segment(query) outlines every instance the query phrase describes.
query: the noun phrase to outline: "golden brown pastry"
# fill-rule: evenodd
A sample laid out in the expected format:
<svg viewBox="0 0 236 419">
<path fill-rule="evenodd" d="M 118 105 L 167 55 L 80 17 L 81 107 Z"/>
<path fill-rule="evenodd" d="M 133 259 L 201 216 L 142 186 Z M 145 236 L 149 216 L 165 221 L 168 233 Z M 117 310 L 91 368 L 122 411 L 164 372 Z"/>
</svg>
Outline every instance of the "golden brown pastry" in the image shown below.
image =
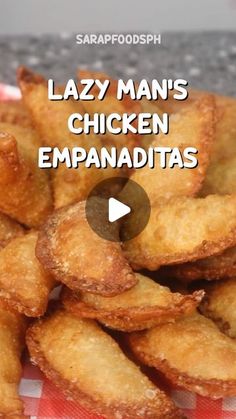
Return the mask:
<svg viewBox="0 0 236 419">
<path fill-rule="evenodd" d="M 55 278 L 74 290 L 81 290 L 108 296 L 116 295 L 130 288 L 136 284 L 137 280 L 122 251 L 120 242 L 110 241 L 102 238 L 91 229 L 86 218 L 85 205 L 84 201 L 56 211 L 42 227 L 36 247 L 36 254 L 42 265 L 50 271 Z M 107 206 L 107 202 L 101 198 L 94 198 L 93 213 L 93 217 L 101 217 L 100 212 L 103 206 Z M 111 224 L 103 217 L 102 222 L 105 229 L 114 231 L 114 238 L 118 237 L 117 225 Z"/>
<path fill-rule="evenodd" d="M 37 136 L 34 136 L 34 131 L 27 128 L 20 127 L 4 123 L 0 123 L 0 169 L 1 173 L 0 182 L 0 210 L 25 225 L 31 227 L 38 227 L 52 210 L 53 205 L 48 173 L 39 169 L 37 159 L 39 141 Z"/>
<path fill-rule="evenodd" d="M 33 362 L 37 364 L 46 375 L 50 379 L 63 391 L 65 395 L 72 398 L 91 410 L 110 419 L 116 418 L 133 419 L 141 417 L 153 419 L 175 419 L 183 417 L 168 397 L 150 382 L 148 378 L 142 374 L 139 368 L 125 356 L 116 342 L 93 321 L 80 319 L 64 311 L 57 311 L 50 318 L 38 321 L 27 331 L 27 343 Z"/>
<path fill-rule="evenodd" d="M 190 198 L 184 197 L 174 198 L 166 202 L 153 205 L 150 218 L 146 227 L 138 236 L 124 244 L 125 253 L 128 259 L 133 266 L 155 270 L 161 265 L 167 265 L 171 264 L 197 260 L 205 257 L 220 253 L 224 250 L 235 245 L 236 237 L 236 195 L 226 195 L 224 196 L 212 195 L 205 198 Z"/>
<path fill-rule="evenodd" d="M 4 214 L 0 212 L 0 250 L 6 246 L 14 237 L 22 236 L 24 234 L 24 230 L 22 226 Z"/>
<path fill-rule="evenodd" d="M 37 232 L 33 231 L 23 236 L 13 239 L 0 253 L 0 299 L 3 299 L 7 305 L 14 308 L 18 311 L 30 317 L 37 317 L 41 316 L 45 313 L 47 306 L 49 294 L 55 284 L 54 280 L 48 272 L 46 272 L 35 256 L 35 249 L 38 236 Z"/>
<path fill-rule="evenodd" d="M 20 361 L 21 355 L 24 345 L 24 337 L 26 328 L 26 324 L 23 316 L 13 311 L 5 309 L 4 305 L 0 304 L 0 356 L 1 360 L 0 365 L 0 417 L 7 418 L 23 418 L 23 404 L 18 393 L 18 388 L 22 372 L 22 369 Z"/>
<path fill-rule="evenodd" d="M 169 288 L 160 285 L 149 278 L 140 274 L 135 274 L 138 282 L 133 288 L 114 297 L 105 297 L 98 295 L 82 292 L 73 293 L 67 289 L 64 293 L 63 303 L 68 310 L 79 317 L 95 319 L 108 327 L 127 332 L 146 329 L 163 323 L 175 321 L 175 319 L 186 313 L 190 313 L 198 306 L 204 295 L 204 291 L 198 291 L 190 295 L 183 295 L 179 293 L 172 293 Z"/>
<path fill-rule="evenodd" d="M 174 323 L 164 324 L 147 331 L 137 332 L 130 335 L 129 341 L 132 349 L 140 361 L 146 364 L 154 367 L 161 371 L 173 384 L 188 390 L 193 391 L 203 396 L 215 398 L 219 398 L 236 395 L 236 342 L 220 332 L 217 326 L 210 320 L 196 312 L 195 314 L 183 317 Z"/>
<path fill-rule="evenodd" d="M 213 283 L 206 286 L 206 295 L 200 307 L 201 312 L 208 317 L 214 321 L 222 331 L 232 338 L 236 338 L 236 277 L 232 277 L 232 278 Z"/>
</svg>

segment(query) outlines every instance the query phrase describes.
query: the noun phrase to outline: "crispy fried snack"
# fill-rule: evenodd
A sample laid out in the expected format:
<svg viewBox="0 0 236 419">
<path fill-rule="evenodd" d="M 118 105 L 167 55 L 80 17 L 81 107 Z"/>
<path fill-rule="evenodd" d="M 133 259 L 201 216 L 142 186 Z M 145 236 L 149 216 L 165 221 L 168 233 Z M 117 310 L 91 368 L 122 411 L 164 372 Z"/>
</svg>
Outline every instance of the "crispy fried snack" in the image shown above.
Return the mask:
<svg viewBox="0 0 236 419">
<path fill-rule="evenodd" d="M 200 309 L 202 313 L 213 320 L 218 326 L 222 331 L 232 338 L 236 338 L 236 277 L 230 279 L 211 284 L 206 287 L 206 296 L 201 304 Z"/>
<path fill-rule="evenodd" d="M 131 289 L 117 296 L 109 298 L 87 293 L 73 293 L 68 290 L 65 291 L 63 301 L 66 308 L 74 314 L 83 318 L 87 318 L 96 319 L 108 327 L 119 330 L 129 332 L 149 328 L 166 322 L 173 321 L 180 316 L 187 313 L 191 313 L 201 301 L 204 295 L 204 291 L 198 291 L 190 295 L 182 295 L 179 293 L 172 293 L 169 288 L 161 286 L 149 278 L 139 274 L 135 274 L 138 280 L 138 284 Z"/>
<path fill-rule="evenodd" d="M 224 159 L 231 158 L 232 156 L 236 156 L 236 120 L 235 116 L 236 112 L 236 99 L 234 98 L 226 97 L 218 95 L 215 95 L 217 110 L 217 118 L 216 133 L 216 137 L 213 149 L 212 159 L 212 163 L 219 160 Z"/>
<path fill-rule="evenodd" d="M 68 130 L 68 117 L 75 112 L 79 112 L 78 107 L 82 110 L 80 103 L 76 104 L 73 100 L 52 101 L 48 99 L 48 90 L 46 80 L 40 75 L 24 67 L 20 67 L 17 72 L 19 84 L 23 98 L 24 103 L 30 114 L 34 124 L 41 137 L 44 144 L 53 147 L 62 147 L 69 146 L 71 141 L 73 147 L 76 138 L 78 146 L 85 146 L 88 141 L 88 138 L 81 134 L 77 137 Z M 58 93 L 58 89 L 56 89 L 56 93 Z M 99 145 L 99 140 L 96 144 Z"/>
<path fill-rule="evenodd" d="M 176 278 L 184 282 L 190 282 L 201 279 L 210 280 L 218 280 L 224 278 L 228 278 L 232 277 L 236 275 L 236 247 L 232 247 L 227 249 L 220 254 L 197 260 L 194 262 L 190 262 L 183 264 L 172 266 L 165 267 L 161 268 L 160 272 L 161 276 Z"/>
<path fill-rule="evenodd" d="M 215 139 L 212 151 L 211 162 L 214 163 L 222 159 L 226 159 L 236 155 L 236 121 L 235 117 L 236 111 L 236 99 L 214 94 L 216 106 L 216 126 Z M 190 90 L 188 99 L 184 101 L 177 101 L 173 99 L 174 91 L 167 101 L 157 101 L 163 112 L 172 113 L 176 113 L 187 107 L 193 103 L 203 98 L 207 94 L 204 91 Z"/>
<path fill-rule="evenodd" d="M 221 160 L 210 165 L 207 171 L 206 177 L 204 181 L 202 189 L 200 191 L 200 196 L 206 196 L 210 194 L 231 194 L 236 193 L 236 152 L 233 157 Z M 235 135 L 235 143 L 236 141 L 236 133 Z"/>
<path fill-rule="evenodd" d="M 7 124 L 0 124 L 0 170 L 1 174 L 0 181 L 0 210 L 20 222 L 28 226 L 33 227 L 40 225 L 52 209 L 52 199 L 50 185 L 48 175 L 45 171 L 41 171 L 37 165 L 37 152 L 38 148 L 34 140 L 30 143 L 31 136 L 28 129 Z"/>
<path fill-rule="evenodd" d="M 27 343 L 32 359 L 41 369 L 57 386 L 61 388 L 65 395 L 71 397 L 93 411 L 101 414 L 110 419 L 121 417 L 125 419 L 133 419 L 141 417 L 160 419 L 176 419 L 182 417 L 180 413 L 167 396 L 150 382 L 146 376 L 142 374 L 138 367 L 125 356 L 115 341 L 107 334 L 93 321 L 79 319 L 71 314 L 61 310 L 56 312 L 48 319 L 39 321 L 27 331 Z"/>
<path fill-rule="evenodd" d="M 156 113 L 161 116 L 163 113 L 162 109 L 158 106 L 158 102 L 148 100 L 144 98 L 134 101 L 128 96 L 124 96 L 122 100 L 117 100 L 117 80 L 113 79 L 107 74 L 99 72 L 94 72 L 87 70 L 78 70 L 78 79 L 99 79 L 102 83 L 105 79 L 110 81 L 109 87 L 103 102 L 96 99 L 92 101 L 84 101 L 83 103 L 85 111 L 91 114 L 98 113 L 104 113 L 106 116 L 113 112 L 120 114 L 125 113 L 152 113 L 150 114 Z M 117 135 L 107 132 L 104 140 L 112 145 L 116 144 L 117 147 L 127 146 L 131 151 L 134 146 L 142 145 L 142 147 L 147 148 L 153 140 L 155 136 L 153 135 L 141 135 L 130 133 L 127 135 L 121 134 Z M 99 92 L 97 87 L 93 87 L 91 93 L 96 96 Z M 121 126 L 118 120 L 117 122 L 116 126 Z"/>
<path fill-rule="evenodd" d="M 72 114 L 78 112 L 83 115 L 84 111 L 81 104 L 72 100 L 64 101 L 50 101 L 48 98 L 48 93 L 46 80 L 42 76 L 38 75 L 23 67 L 18 69 L 18 79 L 24 102 L 31 115 L 33 121 L 45 145 L 52 147 L 57 147 L 61 150 L 65 147 L 71 149 L 74 147 L 82 147 L 86 150 L 94 146 L 98 151 L 103 145 L 101 140 L 98 136 L 81 134 L 77 136 L 69 131 L 68 126 L 68 117 Z M 52 171 L 52 182 L 54 194 L 54 201 L 55 209 L 86 199 L 89 192 L 98 182 L 111 177 L 120 175 L 120 169 L 114 169 L 110 167 L 106 169 L 99 169 L 93 166 L 88 169 L 81 163 L 78 169 L 69 169 L 63 164 L 56 169 Z"/>
<path fill-rule="evenodd" d="M 85 211 L 85 202 L 81 202 L 71 206 L 59 210 L 52 215 L 44 225 L 41 230 L 36 248 L 36 255 L 41 262 L 54 276 L 58 280 L 62 282 L 72 289 L 81 290 L 108 296 L 116 295 L 130 288 L 136 284 L 137 280 L 122 252 L 120 243 L 106 240 L 98 236 L 90 227 L 87 221 Z M 99 217 L 102 205 L 108 205 L 102 198 L 95 198 L 93 209 L 93 213 L 94 217 Z M 108 229 L 117 227 L 110 227 L 108 221 L 104 220 L 104 228 Z M 113 232 L 118 234 L 118 230 Z"/>
<path fill-rule="evenodd" d="M 130 262 L 135 268 L 140 267 L 152 270 L 158 269 L 159 265 L 165 265 L 185 262 L 199 259 L 219 253 L 226 249 L 235 245 L 236 241 L 236 195 L 226 196 L 211 195 L 205 198 L 190 198 L 184 197 L 178 198 L 174 198 L 165 203 L 153 204 L 151 214 L 148 225 L 138 236 L 131 240 L 124 243 L 125 254 Z"/>
<path fill-rule="evenodd" d="M 29 115 L 23 104 L 24 103 L 20 100 L 16 100 L 18 101 L 6 101 L 0 102 L 0 122 L 4 122 L 19 125 L 25 127 L 31 127 L 32 125 Z"/>
<path fill-rule="evenodd" d="M 6 132 L 8 133 L 17 139 L 17 143 L 19 143 L 19 147 L 20 147 L 26 151 L 29 155 L 32 155 L 37 161 L 37 155 L 38 149 L 42 144 L 42 140 L 33 127 L 23 127 L 19 125 L 11 123 L 1 122 L 0 123 L 0 132 Z"/>
<path fill-rule="evenodd" d="M 120 116 L 124 113 L 132 114 L 133 113 L 139 114 L 142 110 L 140 101 L 134 101 L 128 96 L 124 96 L 122 100 L 117 100 L 117 80 L 113 79 L 105 73 L 93 72 L 86 70 L 78 70 L 78 80 L 87 79 L 97 79 L 101 81 L 107 80 L 111 81 L 109 87 L 103 100 L 97 99 L 98 87 L 94 86 L 89 93 L 94 95 L 95 99 L 91 101 L 83 101 L 82 104 L 85 112 L 91 115 L 95 113 L 103 113 L 106 115 L 113 113 L 118 113 Z M 124 147 L 128 147 L 131 151 L 135 145 L 136 147 L 141 140 L 141 135 L 130 133 L 127 135 L 121 134 L 115 135 L 107 131 L 103 138 L 105 143 L 114 146 L 115 144 L 117 148 Z M 121 123 L 118 121 L 114 122 L 114 127 L 120 127 Z M 80 89 L 80 82 L 77 87 Z"/>
<path fill-rule="evenodd" d="M 20 381 L 22 370 L 20 360 L 21 355 L 24 345 L 24 338 L 26 326 L 24 318 L 16 312 L 5 309 L 1 303 L 0 308 L 0 355 L 1 359 L 0 366 L 0 416 L 4 418 L 23 418 L 23 404 L 18 395 L 18 386 Z"/>
<path fill-rule="evenodd" d="M 173 384 L 188 390 L 193 391 L 203 396 L 208 396 L 214 398 L 218 398 L 236 395 L 236 344 L 233 340 L 221 333 L 215 324 L 210 320 L 196 312 L 194 315 L 184 317 L 174 323 L 165 324 L 147 331 L 137 332 L 130 335 L 129 341 L 132 349 L 140 361 L 148 365 L 153 366 L 162 372 Z"/>
<path fill-rule="evenodd" d="M 170 198 L 174 196 L 193 196 L 198 192 L 201 187 L 209 161 L 210 151 L 213 140 L 214 132 L 214 99 L 212 95 L 205 95 L 201 100 L 194 102 L 191 106 L 187 107 L 177 114 L 172 116 L 170 120 L 170 131 L 168 135 L 161 134 L 156 136 L 151 145 L 153 147 L 176 147 L 182 150 L 188 146 L 195 147 L 198 151 L 197 157 L 198 159 L 198 166 L 193 169 L 184 168 L 182 169 L 177 166 L 173 168 L 161 168 L 159 164 L 159 155 L 156 153 L 156 165 L 153 170 L 146 166 L 135 171 L 131 178 L 144 188 L 152 203 L 164 198 Z"/>
<path fill-rule="evenodd" d="M 105 169 L 99 169 L 92 166 L 89 169 L 82 165 L 77 169 L 69 169 L 63 164 L 51 172 L 54 195 L 54 205 L 56 209 L 84 200 L 88 197 L 90 191 L 100 182 L 106 179 L 118 176 L 121 177 L 127 172 L 122 173 L 122 169 L 108 167 Z M 97 145 L 96 146 L 91 142 L 90 138 L 86 138 L 86 146 L 85 148 L 91 145 L 95 146 L 98 151 L 99 147 L 98 143 L 99 139 L 96 140 Z M 78 142 L 74 142 L 73 146 L 78 146 Z"/>
<path fill-rule="evenodd" d="M 0 253 L 0 299 L 5 301 L 8 306 L 14 308 L 21 313 L 31 317 L 39 317 L 45 313 L 47 306 L 49 294 L 55 283 L 50 274 L 46 272 L 40 264 L 35 255 L 35 248 L 38 236 L 37 232 L 33 231 L 23 236 L 13 239 Z"/>
<path fill-rule="evenodd" d="M 163 114 L 163 112 L 161 108 L 159 107 L 158 102 L 159 101 L 152 101 L 145 99 L 147 98 L 141 98 L 143 99 L 139 101 L 140 103 L 141 108 L 140 112 L 153 114 L 156 113 L 161 117 Z M 140 136 L 140 144 L 144 149 L 148 150 L 148 149 L 151 145 L 151 144 L 155 139 L 155 135 L 153 134 L 146 134 Z"/>
<path fill-rule="evenodd" d="M 24 234 L 24 230 L 22 226 L 4 214 L 0 213 L 0 250 L 6 246 L 14 237 L 22 236 Z"/>
</svg>

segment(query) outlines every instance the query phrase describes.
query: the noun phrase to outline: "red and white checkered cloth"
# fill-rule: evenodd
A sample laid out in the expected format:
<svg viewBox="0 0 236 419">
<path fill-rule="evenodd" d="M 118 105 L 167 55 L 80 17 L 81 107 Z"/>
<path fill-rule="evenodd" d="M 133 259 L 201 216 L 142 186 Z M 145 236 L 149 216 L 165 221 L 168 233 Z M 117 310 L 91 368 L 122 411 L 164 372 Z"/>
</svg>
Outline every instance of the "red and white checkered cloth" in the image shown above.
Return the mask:
<svg viewBox="0 0 236 419">
<path fill-rule="evenodd" d="M 92 414 L 82 407 L 79 403 L 66 399 L 60 391 L 51 383 L 47 380 L 37 367 L 32 365 L 27 357 L 24 361 L 23 376 L 20 385 L 19 392 L 25 404 L 25 414 L 31 417 L 31 419 L 101 419 L 101 416 Z M 170 394 L 177 406 L 181 408 L 189 419 L 236 419 L 236 397 L 232 397 L 218 400 L 212 400 L 208 398 L 199 396 L 190 392 L 171 389 Z M 14 100 L 20 98 L 20 94 L 18 89 L 14 87 L 0 84 L 0 100 Z"/>
<path fill-rule="evenodd" d="M 23 377 L 20 386 L 20 394 L 24 401 L 25 405 L 25 414 L 30 415 L 32 419 L 101 419 L 101 416 L 91 414 L 77 403 L 70 400 L 66 400 L 60 391 L 51 383 L 45 378 L 38 368 L 34 366 L 26 358 L 24 365 Z M 188 419 L 236 419 L 236 398 L 228 398 L 221 400 L 214 401 L 208 398 L 202 397 L 189 392 L 178 390 L 172 390 L 170 393 L 175 402 L 184 412 Z"/>
</svg>

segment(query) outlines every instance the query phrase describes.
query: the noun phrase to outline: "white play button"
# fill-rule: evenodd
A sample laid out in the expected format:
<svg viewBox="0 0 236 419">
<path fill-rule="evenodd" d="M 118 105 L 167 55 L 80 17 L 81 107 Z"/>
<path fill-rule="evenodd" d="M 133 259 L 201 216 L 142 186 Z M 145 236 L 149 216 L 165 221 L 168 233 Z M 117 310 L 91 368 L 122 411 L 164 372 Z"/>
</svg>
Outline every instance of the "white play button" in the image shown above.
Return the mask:
<svg viewBox="0 0 236 419">
<path fill-rule="evenodd" d="M 148 223 L 151 211 L 149 199 L 144 189 L 137 183 L 125 177 L 113 177 L 104 180 L 96 184 L 94 188 L 90 192 L 86 200 L 86 218 L 91 229 L 99 236 L 103 239 L 115 242 L 124 242 L 132 239 L 142 232 Z M 100 198 L 100 204 L 98 199 L 96 198 Z"/>
<path fill-rule="evenodd" d="M 118 200 L 114 198 L 109 198 L 108 205 L 108 214 L 109 222 L 114 222 L 123 217 L 131 212 L 131 208 Z"/>
</svg>

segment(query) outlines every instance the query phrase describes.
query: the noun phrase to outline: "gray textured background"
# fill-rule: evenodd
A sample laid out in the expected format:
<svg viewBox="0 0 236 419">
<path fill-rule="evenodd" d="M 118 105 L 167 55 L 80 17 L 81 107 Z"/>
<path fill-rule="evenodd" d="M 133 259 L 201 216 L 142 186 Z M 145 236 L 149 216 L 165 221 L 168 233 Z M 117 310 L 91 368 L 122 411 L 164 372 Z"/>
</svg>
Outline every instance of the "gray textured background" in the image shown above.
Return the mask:
<svg viewBox="0 0 236 419">
<path fill-rule="evenodd" d="M 114 76 L 139 79 L 144 78 L 186 78 L 189 82 L 190 86 L 236 96 L 236 32 L 211 32 L 207 33 L 164 33 L 162 37 L 162 45 L 140 46 L 80 46 L 75 44 L 75 36 L 70 35 L 14 36 L 0 36 L 0 82 L 15 84 L 15 72 L 18 65 L 23 64 L 32 68 L 36 71 L 42 72 L 45 76 L 54 78 L 61 83 L 69 78 L 74 77 L 78 66 L 99 71 L 105 71 Z"/>
<path fill-rule="evenodd" d="M 142 3 L 135 0 L 102 0 L 96 1 L 86 0 L 0 0 L 0 82 L 15 84 L 15 72 L 18 65 L 23 64 L 54 78 L 61 83 L 74 76 L 78 66 L 108 72 L 113 76 L 139 78 L 186 78 L 192 87 L 211 90 L 225 94 L 236 95 L 236 31 L 236 0 L 146 0 Z M 138 46 L 78 46 L 75 42 L 75 33 L 108 32 L 131 32 L 147 31 L 162 34 L 162 45 Z"/>
</svg>

